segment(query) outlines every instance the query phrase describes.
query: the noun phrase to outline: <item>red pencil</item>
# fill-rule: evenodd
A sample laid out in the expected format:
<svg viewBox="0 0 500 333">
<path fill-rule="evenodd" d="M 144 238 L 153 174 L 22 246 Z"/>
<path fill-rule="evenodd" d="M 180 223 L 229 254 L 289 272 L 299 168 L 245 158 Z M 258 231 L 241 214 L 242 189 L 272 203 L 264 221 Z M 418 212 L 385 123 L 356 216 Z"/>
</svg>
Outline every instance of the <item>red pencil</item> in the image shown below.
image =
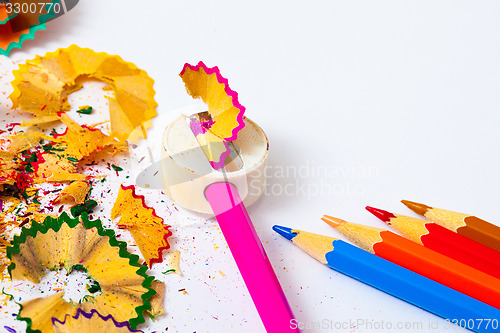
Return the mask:
<svg viewBox="0 0 500 333">
<path fill-rule="evenodd" d="M 416 213 L 442 226 L 473 240 L 500 252 L 500 226 L 495 225 L 471 215 L 467 214 L 459 213 L 443 209 L 435 208 L 419 203 L 403 200 L 401 202 Z"/>
<path fill-rule="evenodd" d="M 409 239 L 426 247 L 449 257 L 500 279 L 500 253 L 488 247 L 443 227 L 435 223 L 420 219 L 392 213 L 379 209 L 367 206 L 366 209 Z"/>
<path fill-rule="evenodd" d="M 423 246 L 388 230 L 348 222 L 329 216 L 323 216 L 322 220 L 350 239 L 363 249 L 403 267 L 483 302 L 500 309 L 500 279 L 494 277 Z"/>
</svg>

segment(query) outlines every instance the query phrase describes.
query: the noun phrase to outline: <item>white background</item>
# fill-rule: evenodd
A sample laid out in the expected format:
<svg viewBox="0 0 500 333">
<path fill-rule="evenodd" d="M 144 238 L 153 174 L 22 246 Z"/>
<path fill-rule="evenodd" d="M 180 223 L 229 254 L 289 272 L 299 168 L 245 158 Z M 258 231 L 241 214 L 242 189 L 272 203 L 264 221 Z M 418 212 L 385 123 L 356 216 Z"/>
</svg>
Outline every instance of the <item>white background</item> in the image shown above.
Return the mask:
<svg viewBox="0 0 500 333">
<path fill-rule="evenodd" d="M 422 322 L 426 333 L 428 321 L 444 322 L 430 314 L 324 267 L 272 231 L 272 225 L 279 224 L 331 236 L 339 236 L 319 219 L 324 214 L 383 228 L 384 224 L 363 209 L 369 205 L 408 215 L 413 215 L 398 201 L 407 199 L 457 211 L 471 213 L 494 223 L 499 222 L 500 68 L 500 3 L 495 1 L 171 1 L 85 0 L 69 13 L 52 22 L 20 51 L 11 53 L 12 60 L 22 60 L 72 44 L 120 55 L 145 70 L 154 78 L 159 117 L 154 126 L 159 132 L 184 109 L 194 103 L 186 93 L 178 74 L 185 62 L 194 64 L 202 60 L 209 66 L 217 65 L 247 110 L 246 115 L 257 122 L 267 133 L 271 146 L 270 165 L 275 172 L 289 165 L 302 172 L 298 181 L 292 175 L 272 174 L 269 180 L 269 193 L 248 210 L 298 320 L 303 322 L 365 320 L 377 322 Z M 184 277 L 167 276 L 162 279 L 169 285 L 165 306 L 167 314 L 143 329 L 152 332 L 169 328 L 168 332 L 264 332 L 214 221 L 186 223 L 193 216 L 182 210 L 167 222 L 176 227 L 178 241 L 174 246 L 182 251 Z M 377 332 L 357 325 L 346 330 L 311 329 L 305 332 Z M 286 184 L 295 191 L 292 195 L 279 194 Z M 315 172 L 326 167 L 331 171 L 329 176 Z M 412 328 L 393 332 L 418 332 Z M 177 292 L 186 287 L 188 296 Z M 226 274 L 225 279 L 216 273 L 220 270 Z"/>
</svg>

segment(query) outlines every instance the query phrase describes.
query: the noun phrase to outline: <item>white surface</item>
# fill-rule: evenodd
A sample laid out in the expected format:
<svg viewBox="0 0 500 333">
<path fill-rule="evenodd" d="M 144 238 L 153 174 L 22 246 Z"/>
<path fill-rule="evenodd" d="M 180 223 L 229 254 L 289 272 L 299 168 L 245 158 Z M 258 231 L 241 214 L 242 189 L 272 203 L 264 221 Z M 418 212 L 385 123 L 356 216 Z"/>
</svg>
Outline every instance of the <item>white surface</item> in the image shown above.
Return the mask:
<svg viewBox="0 0 500 333">
<path fill-rule="evenodd" d="M 443 321 L 430 314 L 324 267 L 272 232 L 271 227 L 275 223 L 333 236 L 338 235 L 318 219 L 324 213 L 361 223 L 382 227 L 382 223 L 365 211 L 364 206 L 371 205 L 403 214 L 412 215 L 398 200 L 408 199 L 458 211 L 473 213 L 497 224 L 500 220 L 498 205 L 500 182 L 499 134 L 500 120 L 500 3 L 496 1 L 282 1 L 273 3 L 262 1 L 165 1 L 85 0 L 69 13 L 49 24 L 47 29 L 10 57 L 16 60 L 26 59 L 73 43 L 116 54 L 144 69 L 156 80 L 158 110 L 165 122 L 154 122 L 159 131 L 184 108 L 193 103 L 177 75 L 185 62 L 195 63 L 202 59 L 209 67 L 217 64 L 247 110 L 247 114 L 266 131 L 271 144 L 269 194 L 251 207 L 250 214 L 297 318 L 303 322 L 364 320 L 376 322 L 423 322 L 424 330 L 394 328 L 393 332 L 443 332 Z M 149 332 L 169 327 L 168 332 L 262 332 L 262 326 L 213 221 L 188 223 L 189 213 L 182 211 L 166 222 L 176 225 L 177 248 L 181 248 L 184 277 L 166 276 L 168 291 L 165 304 L 168 313 L 157 326 L 145 328 Z M 357 326 L 344 330 L 311 329 L 304 332 L 374 332 L 385 331 Z M 428 322 L 438 321 L 441 330 L 428 329 Z M 274 195 L 286 188 L 293 195 Z M 226 274 L 226 279 L 216 274 L 220 269 Z M 186 287 L 188 296 L 176 291 Z M 301 172 L 296 178 L 292 168 Z M 288 167 L 287 175 L 279 172 Z M 220 247 L 214 250 L 213 241 Z"/>
</svg>

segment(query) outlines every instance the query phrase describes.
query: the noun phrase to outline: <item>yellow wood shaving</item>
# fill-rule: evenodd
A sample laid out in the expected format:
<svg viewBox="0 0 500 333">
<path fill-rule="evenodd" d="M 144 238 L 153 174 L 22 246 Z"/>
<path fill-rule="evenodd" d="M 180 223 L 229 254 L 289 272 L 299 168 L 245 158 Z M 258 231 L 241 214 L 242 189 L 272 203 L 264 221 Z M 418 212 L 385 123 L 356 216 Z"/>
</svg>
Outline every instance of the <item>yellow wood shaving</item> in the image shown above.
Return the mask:
<svg viewBox="0 0 500 333">
<path fill-rule="evenodd" d="M 109 105 L 111 128 L 111 136 L 117 138 L 121 141 L 125 141 L 133 130 L 144 125 L 149 120 L 157 115 L 155 108 L 157 104 L 154 100 L 155 92 L 153 88 L 154 81 L 141 69 L 117 56 L 101 53 L 74 45 L 67 48 L 62 48 L 27 61 L 19 66 L 19 70 L 14 71 L 15 79 L 12 83 L 14 90 L 10 96 L 14 107 L 33 114 L 37 117 L 29 122 L 31 124 L 55 121 L 54 116 L 61 112 L 70 111 L 67 95 L 83 87 L 79 78 L 97 79 L 107 83 L 114 93 L 114 97 L 109 98 Z"/>
<path fill-rule="evenodd" d="M 56 203 L 67 201 L 71 201 L 71 200 L 77 204 L 81 204 L 84 203 L 86 197 L 91 187 L 87 182 L 83 181 L 75 181 L 70 184 L 63 189 L 59 194 L 54 201 Z"/>
<path fill-rule="evenodd" d="M 151 267 L 153 263 L 158 263 L 163 261 L 162 252 L 170 247 L 167 239 L 171 234 L 168 228 L 171 226 L 163 224 L 163 219 L 157 216 L 153 208 L 146 206 L 144 196 L 137 195 L 133 186 L 125 187 L 121 185 L 119 192 L 111 213 L 111 218 L 114 219 L 121 216 L 117 223 L 119 227 L 129 230 L 147 263 Z"/>
<path fill-rule="evenodd" d="M 182 275 L 182 272 L 179 265 L 180 263 L 180 251 L 178 250 L 174 250 L 170 255 L 167 260 L 167 271 L 172 270 L 174 270 L 175 273 L 179 275 Z"/>
</svg>

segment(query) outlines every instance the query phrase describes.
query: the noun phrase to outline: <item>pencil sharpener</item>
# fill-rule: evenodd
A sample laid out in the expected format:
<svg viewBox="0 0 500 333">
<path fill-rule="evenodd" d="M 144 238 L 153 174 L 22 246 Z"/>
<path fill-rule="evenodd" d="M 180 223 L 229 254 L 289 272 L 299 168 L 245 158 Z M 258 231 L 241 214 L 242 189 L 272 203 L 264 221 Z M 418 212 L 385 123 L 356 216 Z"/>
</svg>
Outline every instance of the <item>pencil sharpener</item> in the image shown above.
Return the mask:
<svg viewBox="0 0 500 333">
<path fill-rule="evenodd" d="M 182 207 L 199 213 L 213 215 L 213 211 L 204 194 L 206 188 L 213 183 L 221 182 L 233 184 L 237 189 L 245 206 L 249 206 L 256 202 L 265 191 L 266 179 L 266 168 L 269 151 L 268 139 L 263 130 L 254 122 L 247 118 L 244 119 L 245 126 L 238 134 L 238 138 L 234 142 L 234 146 L 238 147 L 237 153 L 241 162 L 237 168 L 228 168 L 220 170 L 215 170 L 208 160 L 204 150 L 200 145 L 188 123 L 185 116 L 181 116 L 166 127 L 163 135 L 162 144 L 161 160 L 162 186 L 169 197 Z"/>
</svg>

